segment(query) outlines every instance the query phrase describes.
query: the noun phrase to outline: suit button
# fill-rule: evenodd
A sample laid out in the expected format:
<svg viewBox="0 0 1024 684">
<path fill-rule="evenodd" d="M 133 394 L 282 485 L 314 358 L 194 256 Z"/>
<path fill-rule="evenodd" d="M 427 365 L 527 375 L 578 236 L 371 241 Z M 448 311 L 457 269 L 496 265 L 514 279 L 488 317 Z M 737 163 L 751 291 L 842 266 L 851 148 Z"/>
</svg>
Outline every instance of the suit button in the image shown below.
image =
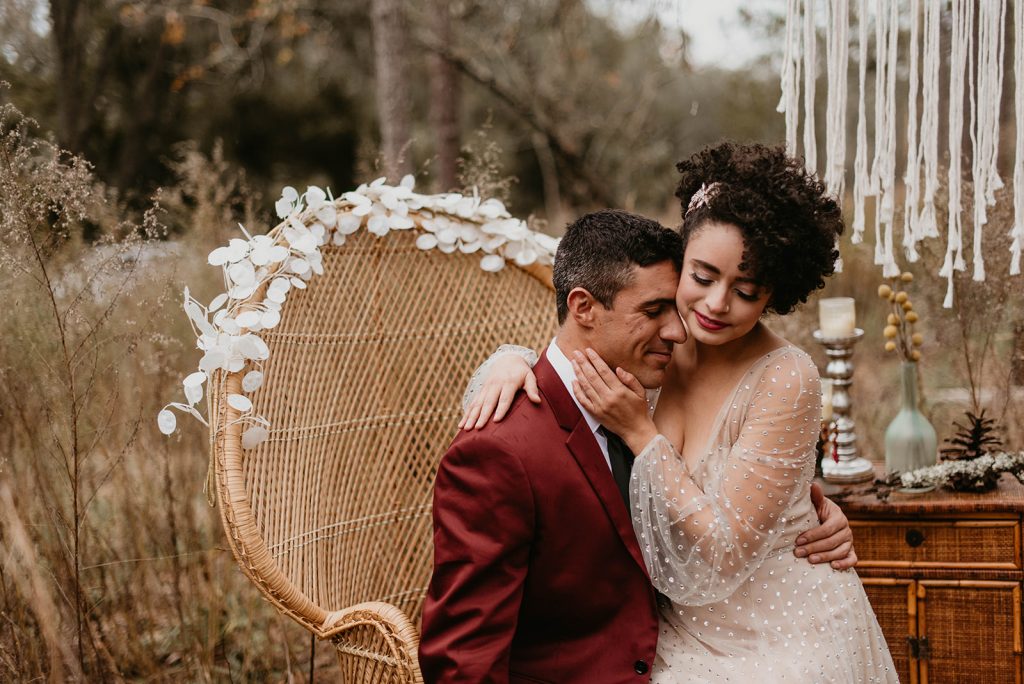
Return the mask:
<svg viewBox="0 0 1024 684">
<path fill-rule="evenodd" d="M 634 665 L 634 670 L 637 674 L 641 675 L 646 674 L 649 668 L 648 664 L 643 660 L 637 660 Z"/>
</svg>

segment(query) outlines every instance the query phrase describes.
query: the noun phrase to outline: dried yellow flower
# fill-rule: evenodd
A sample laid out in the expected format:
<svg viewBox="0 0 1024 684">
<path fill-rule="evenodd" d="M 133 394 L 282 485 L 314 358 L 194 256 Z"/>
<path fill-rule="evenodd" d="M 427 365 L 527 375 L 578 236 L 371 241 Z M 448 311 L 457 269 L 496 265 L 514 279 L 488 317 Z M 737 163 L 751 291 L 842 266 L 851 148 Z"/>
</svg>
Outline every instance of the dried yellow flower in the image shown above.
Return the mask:
<svg viewBox="0 0 1024 684">
<path fill-rule="evenodd" d="M 897 352 L 904 361 L 918 360 L 921 354 L 915 349 L 923 344 L 923 334 L 914 332 L 912 327 L 919 319 L 919 314 L 913 311 L 913 305 L 909 293 L 902 288 L 914 280 L 913 274 L 907 271 L 884 281 L 878 288 L 878 296 L 893 304 L 886 316 L 886 324 L 883 329 L 884 349 L 888 352 Z"/>
</svg>

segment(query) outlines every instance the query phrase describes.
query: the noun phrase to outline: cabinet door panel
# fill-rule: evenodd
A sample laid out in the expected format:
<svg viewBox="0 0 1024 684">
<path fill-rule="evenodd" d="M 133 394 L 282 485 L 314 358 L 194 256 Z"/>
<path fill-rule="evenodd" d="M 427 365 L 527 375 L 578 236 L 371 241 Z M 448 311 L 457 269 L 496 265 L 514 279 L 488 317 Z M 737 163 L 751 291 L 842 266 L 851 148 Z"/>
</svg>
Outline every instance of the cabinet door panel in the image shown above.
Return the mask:
<svg viewBox="0 0 1024 684">
<path fill-rule="evenodd" d="M 888 645 L 901 683 L 917 684 L 917 661 L 911 657 L 908 637 L 915 637 L 917 629 L 916 606 L 916 583 L 912 580 L 901 580 L 870 578 L 862 578 L 865 590 Z"/>
<path fill-rule="evenodd" d="M 932 684 L 994 682 L 1020 683 L 1021 679 L 1020 586 L 1014 582 L 1004 582 L 923 580 L 918 582 L 918 630 L 920 635 L 927 638 L 927 657 L 920 660 L 921 680 Z"/>
</svg>

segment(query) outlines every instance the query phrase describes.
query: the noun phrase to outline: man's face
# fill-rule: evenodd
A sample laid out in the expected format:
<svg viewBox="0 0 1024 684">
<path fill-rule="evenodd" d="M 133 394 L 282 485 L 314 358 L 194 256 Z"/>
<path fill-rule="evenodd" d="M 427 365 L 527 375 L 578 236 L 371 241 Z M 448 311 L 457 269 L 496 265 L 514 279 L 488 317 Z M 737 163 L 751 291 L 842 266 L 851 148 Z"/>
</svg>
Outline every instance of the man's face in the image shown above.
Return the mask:
<svg viewBox="0 0 1024 684">
<path fill-rule="evenodd" d="M 662 384 L 674 344 L 685 342 L 686 332 L 675 305 L 675 297 L 680 275 L 670 260 L 648 266 L 634 268 L 632 282 L 617 293 L 609 309 L 599 304 L 595 305 L 592 346 L 611 368 L 621 367 L 635 376 L 645 388 L 656 388 Z"/>
</svg>

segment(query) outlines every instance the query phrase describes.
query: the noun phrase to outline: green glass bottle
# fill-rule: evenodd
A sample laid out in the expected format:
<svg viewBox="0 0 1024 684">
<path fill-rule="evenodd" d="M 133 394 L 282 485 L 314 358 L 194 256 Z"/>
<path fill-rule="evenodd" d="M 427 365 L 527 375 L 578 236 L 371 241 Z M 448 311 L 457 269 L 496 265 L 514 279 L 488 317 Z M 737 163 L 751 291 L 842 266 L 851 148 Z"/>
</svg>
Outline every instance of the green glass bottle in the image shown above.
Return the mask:
<svg viewBox="0 0 1024 684">
<path fill-rule="evenodd" d="M 917 374 L 917 362 L 905 361 L 900 364 L 902 406 L 899 412 L 889 425 L 885 435 L 885 457 L 887 474 L 907 472 L 937 463 L 937 437 L 935 429 L 918 409 Z"/>
</svg>

